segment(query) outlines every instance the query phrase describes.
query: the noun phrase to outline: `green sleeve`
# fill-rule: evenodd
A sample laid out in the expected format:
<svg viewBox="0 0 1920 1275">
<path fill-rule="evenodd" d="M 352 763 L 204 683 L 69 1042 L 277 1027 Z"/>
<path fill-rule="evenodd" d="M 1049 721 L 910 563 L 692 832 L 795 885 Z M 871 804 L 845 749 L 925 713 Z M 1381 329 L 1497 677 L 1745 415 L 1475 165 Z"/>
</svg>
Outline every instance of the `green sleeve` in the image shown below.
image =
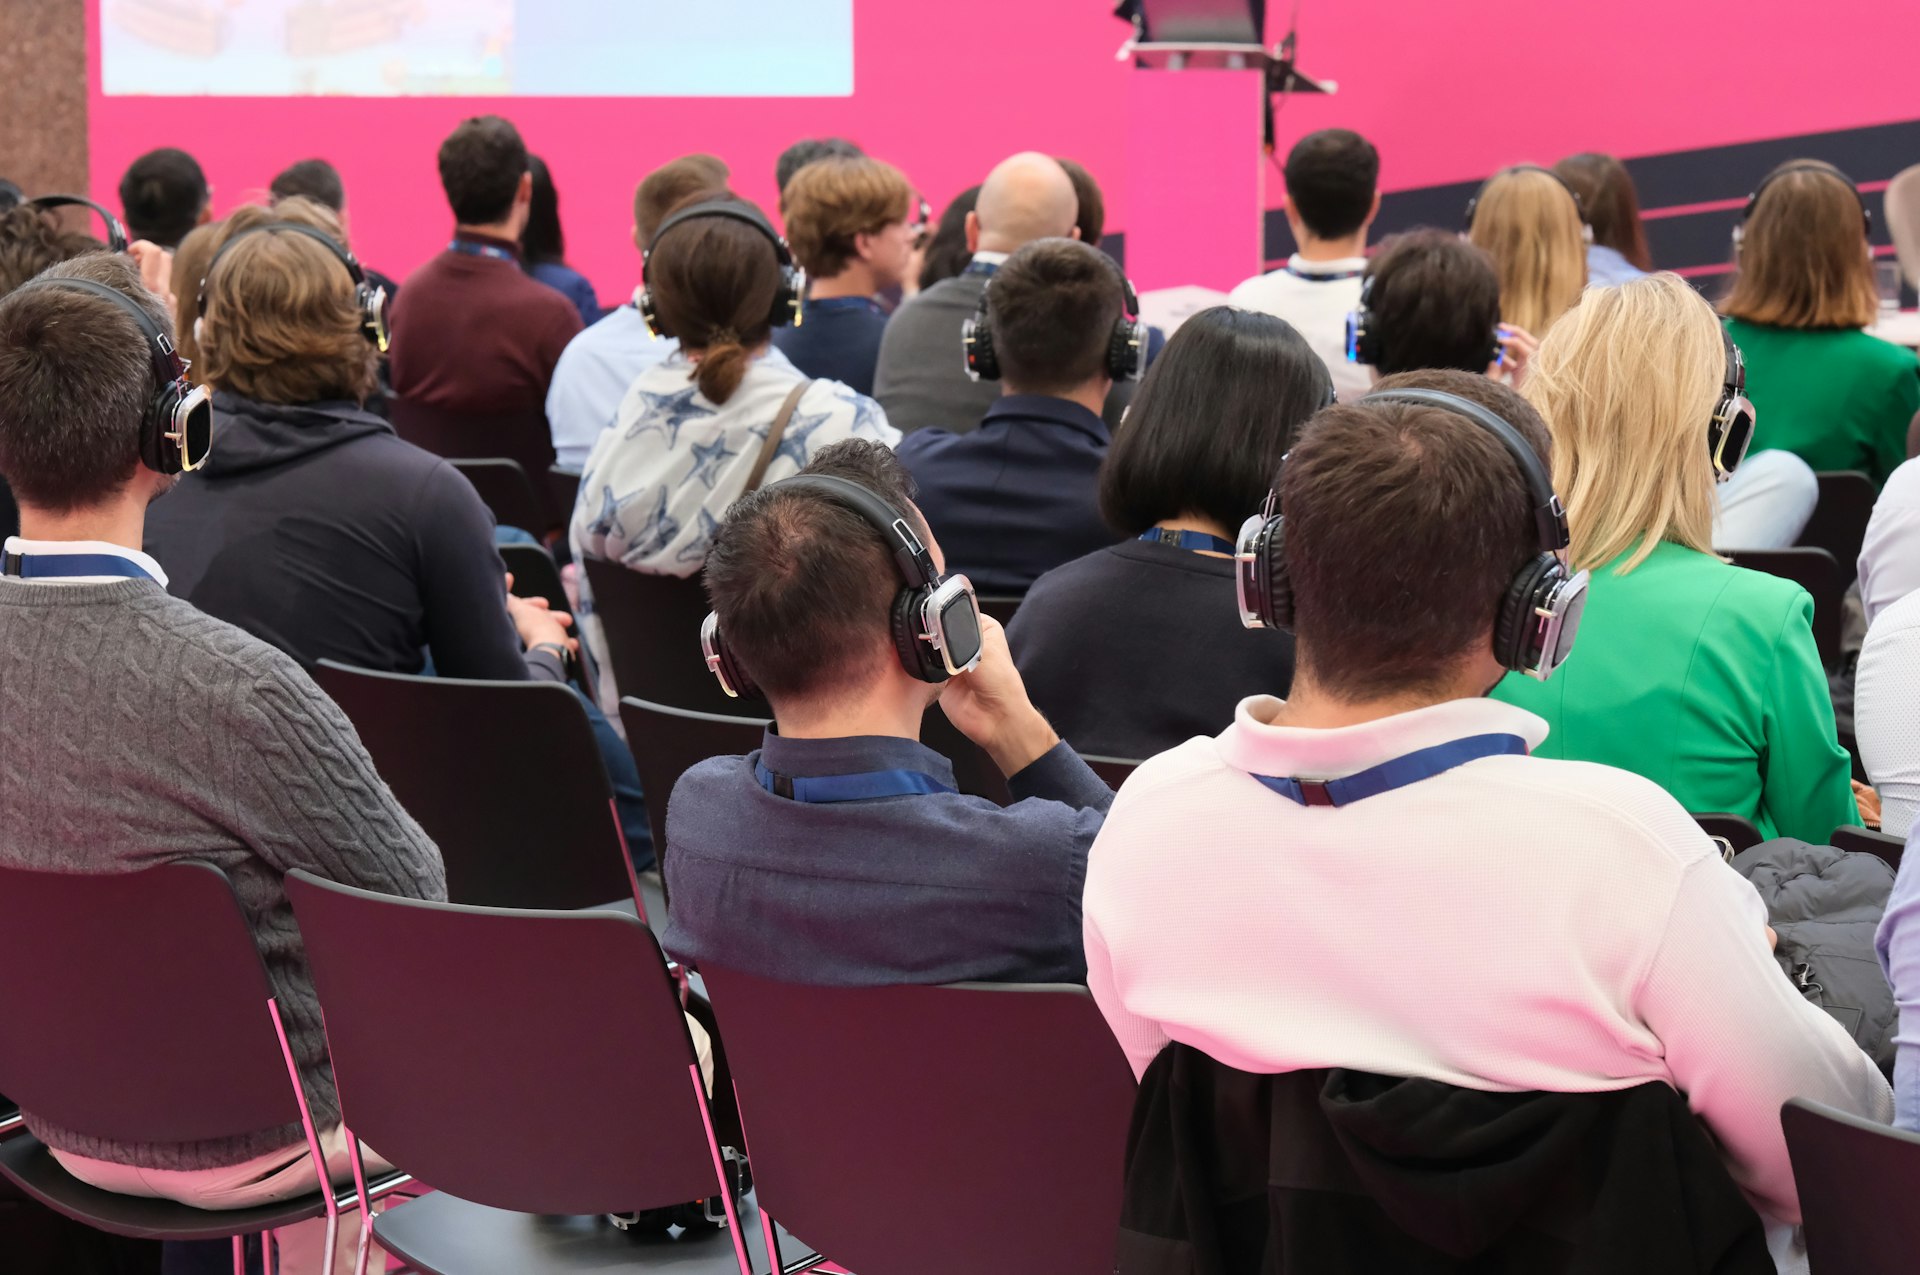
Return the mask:
<svg viewBox="0 0 1920 1275">
<path fill-rule="evenodd" d="M 1762 807 L 1779 835 L 1794 837 L 1815 844 L 1826 844 L 1834 827 L 1860 823 L 1851 788 L 1851 766 L 1847 753 L 1839 745 L 1828 683 L 1811 630 L 1812 598 L 1798 589 L 1773 645 L 1771 673 L 1766 688 L 1763 713 L 1764 739 Z"/>
<path fill-rule="evenodd" d="M 1872 477 L 1877 485 L 1882 485 L 1893 470 L 1907 459 L 1907 434 L 1915 415 L 1920 412 L 1920 365 L 1911 354 L 1901 351 L 1905 356 L 1897 373 L 1892 379 L 1877 415 L 1878 423 L 1876 436 L 1870 441 L 1873 452 Z"/>
</svg>

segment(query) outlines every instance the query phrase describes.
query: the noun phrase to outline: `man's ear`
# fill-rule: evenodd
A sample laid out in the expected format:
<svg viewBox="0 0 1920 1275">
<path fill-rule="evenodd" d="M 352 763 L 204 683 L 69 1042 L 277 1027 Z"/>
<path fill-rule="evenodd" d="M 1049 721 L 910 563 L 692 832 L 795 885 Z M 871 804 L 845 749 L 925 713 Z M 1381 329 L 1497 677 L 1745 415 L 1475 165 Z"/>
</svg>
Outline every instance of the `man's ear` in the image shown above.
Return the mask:
<svg viewBox="0 0 1920 1275">
<path fill-rule="evenodd" d="M 976 212 L 970 211 L 966 214 L 965 227 L 965 237 L 968 250 L 970 254 L 979 251 L 980 233 L 980 223 Z"/>
<path fill-rule="evenodd" d="M 523 173 L 515 193 L 514 200 L 515 204 L 529 204 L 531 199 L 532 179 L 531 170 Z"/>
</svg>

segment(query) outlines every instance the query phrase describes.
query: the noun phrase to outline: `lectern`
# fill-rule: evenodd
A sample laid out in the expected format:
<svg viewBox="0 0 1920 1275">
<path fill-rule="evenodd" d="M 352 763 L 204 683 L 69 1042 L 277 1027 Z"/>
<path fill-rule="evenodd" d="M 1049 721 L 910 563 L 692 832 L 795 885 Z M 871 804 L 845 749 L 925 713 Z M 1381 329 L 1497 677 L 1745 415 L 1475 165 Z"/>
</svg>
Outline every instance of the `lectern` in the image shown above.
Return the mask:
<svg viewBox="0 0 1920 1275">
<path fill-rule="evenodd" d="M 1124 0 L 1117 15 L 1133 20 L 1134 32 L 1115 56 L 1135 66 L 1129 93 L 1127 148 L 1127 271 L 1142 291 L 1188 283 L 1225 290 L 1262 269 L 1267 162 L 1263 144 L 1272 145 L 1272 100 L 1281 93 L 1332 93 L 1336 85 L 1311 80 L 1297 69 L 1295 33 L 1270 48 L 1263 41 L 1265 0 Z"/>
</svg>

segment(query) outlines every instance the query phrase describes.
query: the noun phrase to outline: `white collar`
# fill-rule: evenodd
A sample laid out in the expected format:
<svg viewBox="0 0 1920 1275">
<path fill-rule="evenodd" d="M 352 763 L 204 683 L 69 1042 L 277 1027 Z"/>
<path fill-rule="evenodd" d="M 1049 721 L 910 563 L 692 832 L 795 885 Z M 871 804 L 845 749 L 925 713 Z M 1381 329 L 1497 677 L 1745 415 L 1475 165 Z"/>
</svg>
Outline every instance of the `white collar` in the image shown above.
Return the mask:
<svg viewBox="0 0 1920 1275">
<path fill-rule="evenodd" d="M 1307 261 L 1297 252 L 1289 257 L 1286 268 L 1290 272 L 1300 275 L 1339 275 L 1364 270 L 1369 261 L 1365 256 L 1319 261 Z"/>
<path fill-rule="evenodd" d="M 1003 263 L 1010 257 L 1010 253 L 987 250 L 979 250 L 972 254 L 971 261 L 975 263 L 988 264 L 997 266 Z"/>
<path fill-rule="evenodd" d="M 1237 708 L 1234 722 L 1216 738 L 1220 755 L 1228 764 L 1251 773 L 1280 777 L 1336 778 L 1357 772 L 1417 750 L 1476 735 L 1502 733 L 1521 736 L 1532 751 L 1548 734 L 1548 724 L 1535 714 L 1503 702 L 1484 698 L 1458 699 L 1348 727 L 1323 729 L 1273 726 L 1270 722 L 1285 701 L 1265 695 L 1244 699 Z"/>
<path fill-rule="evenodd" d="M 49 541 L 30 539 L 15 535 L 7 537 L 4 544 L 4 553 L 37 556 L 58 556 L 84 554 L 112 555 L 131 562 L 152 578 L 163 588 L 168 586 L 168 578 L 156 560 L 144 552 L 105 542 L 87 540 L 67 541 Z M 123 576 L 70 576 L 47 580 L 35 580 L 30 583 L 65 583 L 70 584 L 115 582 L 128 578 Z"/>
</svg>

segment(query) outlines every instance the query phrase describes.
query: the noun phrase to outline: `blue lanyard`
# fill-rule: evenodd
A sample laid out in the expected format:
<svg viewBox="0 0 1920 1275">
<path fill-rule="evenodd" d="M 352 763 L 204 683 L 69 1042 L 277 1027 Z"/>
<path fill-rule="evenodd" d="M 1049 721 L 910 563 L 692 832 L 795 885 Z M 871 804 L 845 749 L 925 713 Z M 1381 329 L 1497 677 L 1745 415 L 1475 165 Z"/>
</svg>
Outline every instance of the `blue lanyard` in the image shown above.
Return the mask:
<svg viewBox="0 0 1920 1275">
<path fill-rule="evenodd" d="M 515 253 L 502 247 L 465 240 L 456 237 L 448 244 L 448 250 L 466 255 L 492 258 L 517 263 L 518 258 Z"/>
<path fill-rule="evenodd" d="M 953 793 L 958 790 L 922 772 L 900 769 L 811 777 L 790 777 L 772 772 L 762 763 L 756 762 L 756 776 L 762 788 L 772 794 L 811 804 L 826 804 L 889 797 Z"/>
<path fill-rule="evenodd" d="M 1474 760 L 1494 755 L 1524 755 L 1529 751 L 1524 740 L 1516 735 L 1500 733 L 1468 737 L 1412 752 L 1340 779 L 1312 780 L 1252 775 L 1259 783 L 1303 806 L 1342 806 L 1430 778 Z"/>
<path fill-rule="evenodd" d="M 140 579 L 154 579 L 147 571 L 135 562 L 117 555 L 92 553 L 24 555 L 10 553 L 5 555 L 4 574 L 25 579 L 42 578 L 116 576 Z"/>
<path fill-rule="evenodd" d="M 990 277 L 995 274 L 999 267 L 999 263 L 973 260 L 969 262 L 962 272 L 964 275 L 973 276 Z"/>
<path fill-rule="evenodd" d="M 1163 544 L 1194 552 L 1212 551 L 1231 556 L 1237 553 L 1237 546 L 1232 542 L 1209 533 L 1187 530 L 1177 530 L 1155 527 L 1139 535 L 1137 539 L 1143 542 Z"/>
<path fill-rule="evenodd" d="M 1364 273 L 1364 269 L 1351 269 L 1329 273 L 1321 272 L 1307 272 L 1297 268 L 1290 263 L 1283 268 L 1289 275 L 1310 282 L 1329 282 L 1360 278 Z"/>
</svg>

